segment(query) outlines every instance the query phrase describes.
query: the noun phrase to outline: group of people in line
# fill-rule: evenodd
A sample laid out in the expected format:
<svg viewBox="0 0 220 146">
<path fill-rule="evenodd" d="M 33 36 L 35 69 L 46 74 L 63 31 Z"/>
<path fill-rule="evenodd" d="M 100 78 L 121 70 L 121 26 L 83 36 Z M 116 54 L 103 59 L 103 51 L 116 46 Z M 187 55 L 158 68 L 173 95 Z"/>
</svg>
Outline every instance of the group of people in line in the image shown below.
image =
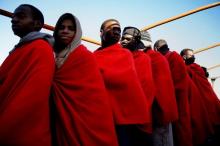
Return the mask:
<svg viewBox="0 0 220 146">
<path fill-rule="evenodd" d="M 22 4 L 15 9 L 11 22 L 13 31 L 20 39 L 0 67 L 0 146 L 7 146 L 195 146 L 218 145 L 218 138 L 220 122 L 220 102 L 207 79 L 205 71 L 196 62 L 192 49 L 183 49 L 180 54 L 170 50 L 166 41 L 162 39 L 155 42 L 152 49 L 151 40 L 148 32 L 141 32 L 138 28 L 129 26 L 124 28 L 121 35 L 120 23 L 114 19 L 109 19 L 103 22 L 100 29 L 101 46 L 91 53 L 81 42 L 82 32 L 80 23 L 77 17 L 70 13 L 63 14 L 57 21 L 53 35 L 39 32 L 44 24 L 44 17 L 40 10 L 30 4 Z"/>
</svg>

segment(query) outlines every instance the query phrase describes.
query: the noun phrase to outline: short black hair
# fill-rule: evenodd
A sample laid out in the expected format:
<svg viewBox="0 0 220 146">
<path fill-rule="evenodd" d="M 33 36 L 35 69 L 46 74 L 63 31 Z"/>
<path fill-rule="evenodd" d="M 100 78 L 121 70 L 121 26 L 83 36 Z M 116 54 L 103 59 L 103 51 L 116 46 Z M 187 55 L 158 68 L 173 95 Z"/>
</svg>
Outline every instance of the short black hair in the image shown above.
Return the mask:
<svg viewBox="0 0 220 146">
<path fill-rule="evenodd" d="M 44 17 L 41 11 L 37 8 L 32 5 L 28 4 L 22 4 L 18 7 L 22 6 L 29 7 L 31 9 L 33 18 L 35 20 L 39 20 L 41 22 L 42 26 L 40 29 L 43 27 L 44 23 Z"/>
<path fill-rule="evenodd" d="M 189 51 L 194 51 L 192 49 L 186 48 L 184 49 L 180 52 L 181 57 L 182 56 L 186 55 L 186 52 Z"/>
</svg>

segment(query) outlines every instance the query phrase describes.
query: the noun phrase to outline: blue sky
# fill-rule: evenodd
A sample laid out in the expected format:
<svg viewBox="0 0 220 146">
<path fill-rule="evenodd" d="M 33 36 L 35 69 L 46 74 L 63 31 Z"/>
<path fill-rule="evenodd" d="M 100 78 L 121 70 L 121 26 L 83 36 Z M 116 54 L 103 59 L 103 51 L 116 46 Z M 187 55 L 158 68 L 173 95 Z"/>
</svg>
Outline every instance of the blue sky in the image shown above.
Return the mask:
<svg viewBox="0 0 220 146">
<path fill-rule="evenodd" d="M 8 11 L 13 12 L 15 8 L 21 4 L 26 3 L 31 4 L 39 8 L 43 12 L 46 24 L 54 25 L 61 14 L 68 12 L 72 13 L 80 19 L 83 31 L 83 36 L 89 37 L 94 39 L 100 41 L 99 34 L 100 26 L 105 19 L 114 18 L 120 21 L 122 28 L 126 26 L 134 26 L 140 28 L 140 29 L 151 24 L 196 8 L 216 2 L 219 2 L 219 0 L 174 0 L 110 0 L 108 1 L 100 0 L 29 0 L 0 0 L 0 8 Z M 219 6 L 189 16 L 157 27 L 149 30 L 153 42 L 162 38 L 168 41 L 170 49 L 179 52 L 184 48 L 188 48 L 197 49 L 206 47 L 220 42 L 220 6 Z M 19 40 L 20 39 L 12 34 L 10 19 L 0 15 L 0 31 L 1 35 L 0 37 L 1 41 L 0 46 L 0 65 L 8 55 L 8 53 Z M 203 66 L 210 67 L 220 63 L 220 46 L 211 50 L 197 54 L 196 57 L 196 62 Z M 220 68 L 210 70 L 210 77 L 220 76 Z M 215 81 L 215 89 L 220 98 L 220 78 Z M 83 43 L 92 51 L 94 50 L 99 46 L 84 42 Z M 44 32 L 53 33 L 49 31 L 41 30 Z"/>
</svg>

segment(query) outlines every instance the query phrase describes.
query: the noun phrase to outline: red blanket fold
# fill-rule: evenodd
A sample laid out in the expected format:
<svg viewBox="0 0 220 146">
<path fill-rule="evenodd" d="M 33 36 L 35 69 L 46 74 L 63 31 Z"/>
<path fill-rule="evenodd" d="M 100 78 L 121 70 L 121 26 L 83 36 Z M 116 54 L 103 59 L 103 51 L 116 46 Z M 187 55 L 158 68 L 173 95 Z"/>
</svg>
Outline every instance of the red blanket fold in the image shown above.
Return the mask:
<svg viewBox="0 0 220 146">
<path fill-rule="evenodd" d="M 178 107 L 179 119 L 178 121 L 174 123 L 174 139 L 175 143 L 179 146 L 192 146 L 192 140 L 191 121 L 190 116 L 189 101 L 188 97 L 189 93 L 188 89 L 189 85 L 189 80 L 186 68 L 184 63 L 183 60 L 180 55 L 175 52 L 168 52 L 165 56 L 167 59 L 168 60 L 171 72 L 175 90 L 176 99 Z"/>
<path fill-rule="evenodd" d="M 159 123 L 163 125 L 167 125 L 169 123 L 174 121 L 178 119 L 178 115 L 177 104 L 176 102 L 174 88 L 170 70 L 168 62 L 164 56 L 163 56 L 158 52 L 156 52 L 152 50 L 148 50 L 146 53 L 148 54 L 151 60 L 152 65 L 152 69 L 154 82 L 156 89 L 156 95 L 155 100 L 157 103 L 158 107 L 154 107 L 159 109 L 155 109 L 155 115 L 157 118 Z"/>
<path fill-rule="evenodd" d="M 86 49 L 82 44 L 72 52 L 70 54 L 64 64 L 60 68 L 56 70 L 53 86 L 53 95 L 56 111 L 55 115 L 56 121 L 56 131 L 58 143 L 61 146 L 78 146 L 82 145 L 87 146 L 117 146 L 118 144 L 114 126 L 113 117 L 106 91 L 102 78 L 94 58 L 93 54 Z"/>
<path fill-rule="evenodd" d="M 202 98 L 204 102 L 208 112 L 211 120 L 214 125 L 219 125 L 220 123 L 220 101 L 212 88 L 210 84 L 205 76 L 204 72 L 200 66 L 198 64 L 194 63 L 193 64 L 186 66 L 188 67 L 188 71 L 194 83 L 195 83 L 199 90 L 202 96 L 200 97 Z"/>
<path fill-rule="evenodd" d="M 155 88 L 152 74 L 151 61 L 149 56 L 142 51 L 136 51 L 132 52 L 135 64 L 135 66 L 139 80 L 140 82 L 149 106 L 149 110 L 151 115 L 150 123 L 151 122 L 148 126 L 144 127 L 147 129 L 145 129 L 148 133 L 152 133 L 152 107 L 155 95 Z"/>
<path fill-rule="evenodd" d="M 210 134 L 213 133 L 212 124 L 208 114 L 207 110 L 203 101 L 200 93 L 198 89 L 192 80 L 189 77 L 189 95 L 190 111 L 192 127 L 192 131 L 193 141 L 194 145 L 203 144 Z"/>
<path fill-rule="evenodd" d="M 54 70 L 54 58 L 52 50 L 48 43 L 43 40 L 39 39 L 26 44 L 18 48 L 17 48 L 9 55 L 0 68 L 0 145 L 35 146 L 51 146 L 51 138 L 49 121 L 49 94 L 53 76 Z"/>
<path fill-rule="evenodd" d="M 128 50 L 121 48 L 120 44 L 116 44 L 109 47 L 99 50 L 94 53 L 99 66 L 101 72 L 103 76 L 105 84 L 109 94 L 112 105 L 114 117 L 116 124 L 139 124 L 150 123 L 150 113 L 146 98 L 139 82 L 135 68 L 132 54 Z"/>
</svg>

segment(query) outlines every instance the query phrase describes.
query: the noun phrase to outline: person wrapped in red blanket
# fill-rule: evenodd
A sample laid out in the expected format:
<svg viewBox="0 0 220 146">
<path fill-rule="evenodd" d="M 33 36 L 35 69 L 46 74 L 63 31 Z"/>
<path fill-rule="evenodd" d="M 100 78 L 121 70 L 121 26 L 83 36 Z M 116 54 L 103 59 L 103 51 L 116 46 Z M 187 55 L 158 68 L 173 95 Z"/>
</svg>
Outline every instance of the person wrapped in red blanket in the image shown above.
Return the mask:
<svg viewBox="0 0 220 146">
<path fill-rule="evenodd" d="M 200 145 L 205 143 L 209 136 L 213 133 L 213 129 L 212 125 L 211 120 L 209 117 L 209 114 L 205 106 L 205 104 L 203 100 L 202 99 L 202 95 L 201 95 L 199 90 L 195 84 L 190 78 L 189 81 L 189 95 L 190 111 L 192 127 L 192 131 L 193 143 L 195 145 Z"/>
<path fill-rule="evenodd" d="M 104 21 L 101 27 L 101 38 L 102 42 L 101 47 L 94 52 L 97 61 L 105 83 L 109 95 L 114 116 L 114 120 L 116 125 L 117 134 L 120 146 L 130 146 L 135 144 L 132 141 L 134 137 L 132 131 L 137 128 L 136 125 L 150 123 L 150 116 L 149 105 L 147 104 L 147 100 L 143 91 L 136 72 L 133 57 L 130 51 L 126 49 L 122 48 L 118 42 L 120 38 L 120 31 L 121 33 L 120 25 L 118 21 L 114 19 L 111 19 Z"/>
<path fill-rule="evenodd" d="M 192 146 L 192 136 L 191 121 L 189 105 L 189 95 L 188 91 L 189 83 L 189 79 L 185 65 L 180 55 L 174 51 L 173 52 L 169 51 L 169 49 L 166 41 L 161 39 L 161 40 L 156 41 L 154 45 L 154 49 L 162 54 L 167 58 L 171 72 L 172 77 L 174 85 L 176 98 L 178 109 L 179 120 L 174 123 L 174 145 L 181 146 Z"/>
<path fill-rule="evenodd" d="M 211 86 L 211 85 L 207 79 L 207 74 L 201 66 L 195 63 L 195 58 L 193 52 L 193 51 L 194 50 L 186 48 L 188 49 L 183 49 L 180 54 L 184 60 L 187 67 L 187 70 L 189 75 L 199 90 L 201 96 L 201 100 L 202 100 L 206 109 L 209 114 L 208 113 L 209 119 L 207 116 L 207 120 L 209 120 L 210 119 L 213 126 L 216 131 L 218 129 L 216 129 L 220 124 L 220 101 Z M 210 129 L 209 131 L 211 131 Z"/>
<path fill-rule="evenodd" d="M 193 55 L 193 50 L 189 49 L 183 49 L 181 55 L 183 57 L 187 66 L 187 69 L 189 74 L 193 81 L 196 85 L 200 91 L 203 96 L 203 99 L 207 107 L 207 109 L 214 125 L 220 125 L 220 101 L 214 91 L 207 79 L 206 76 L 206 74 L 200 65 L 199 65 L 194 62 L 195 60 L 194 53 Z"/>
<path fill-rule="evenodd" d="M 152 131 L 152 105 L 154 100 L 155 94 L 155 88 L 152 75 L 151 62 L 149 56 L 139 49 L 143 43 L 141 41 L 141 35 L 140 30 L 135 27 L 128 26 L 130 27 L 125 27 L 123 31 L 122 36 L 120 43 L 121 44 L 123 48 L 130 50 L 133 55 L 135 66 L 139 80 L 140 82 L 149 106 L 149 110 L 151 115 L 150 124 L 138 127 L 141 128 L 136 130 L 136 135 L 140 138 L 136 140 L 136 145 L 153 145 L 149 143 L 151 142 L 152 144 L 152 137 L 151 139 Z"/>
<path fill-rule="evenodd" d="M 44 23 L 44 18 L 42 13 L 35 6 L 24 4 L 16 8 L 13 14 L 12 21 L 12 29 L 15 35 L 19 36 L 21 38 L 18 44 L 17 44 L 3 63 L 0 68 L 0 145 L 3 146 L 9 145 L 18 146 L 51 146 L 51 140 L 49 108 L 49 97 L 55 65 L 53 51 L 51 44 L 53 41 L 53 37 L 47 34 L 41 33 L 39 32 Z"/>
<path fill-rule="evenodd" d="M 153 142 L 155 146 L 160 145 L 173 145 L 173 138 L 172 134 L 171 123 L 177 120 L 178 120 L 178 113 L 175 95 L 173 83 L 169 66 L 167 59 L 162 55 L 158 52 L 152 50 L 152 46 L 151 48 L 152 43 L 149 32 L 145 31 L 141 31 L 141 40 L 144 44 L 143 51 L 150 57 L 151 61 L 152 71 L 156 92 L 153 104 Z M 164 138 L 165 136 L 166 138 L 169 142 L 165 141 Z"/>
<path fill-rule="evenodd" d="M 113 117 L 106 91 L 103 81 L 93 54 L 83 45 L 81 43 L 82 32 L 79 20 L 76 17 L 69 13 L 64 13 L 58 20 L 54 32 L 55 44 L 54 48 L 56 55 L 56 69 L 52 89 L 52 94 L 54 106 L 53 111 L 55 122 L 55 143 L 60 146 L 117 146 L 118 144 L 114 125 L 113 121 Z"/>
<path fill-rule="evenodd" d="M 149 33 L 145 31 L 141 32 L 141 41 L 143 42 L 144 46 L 144 52 L 150 57 L 152 69 L 152 73 L 156 90 L 155 100 L 154 101 L 158 109 L 153 112 L 156 112 L 157 122 L 160 125 L 166 125 L 171 122 L 176 121 L 178 118 L 178 112 L 177 107 L 176 100 L 173 83 L 170 70 L 169 68 L 169 64 L 166 58 L 158 52 L 154 51 L 151 46 L 152 41 L 151 40 Z"/>
</svg>

